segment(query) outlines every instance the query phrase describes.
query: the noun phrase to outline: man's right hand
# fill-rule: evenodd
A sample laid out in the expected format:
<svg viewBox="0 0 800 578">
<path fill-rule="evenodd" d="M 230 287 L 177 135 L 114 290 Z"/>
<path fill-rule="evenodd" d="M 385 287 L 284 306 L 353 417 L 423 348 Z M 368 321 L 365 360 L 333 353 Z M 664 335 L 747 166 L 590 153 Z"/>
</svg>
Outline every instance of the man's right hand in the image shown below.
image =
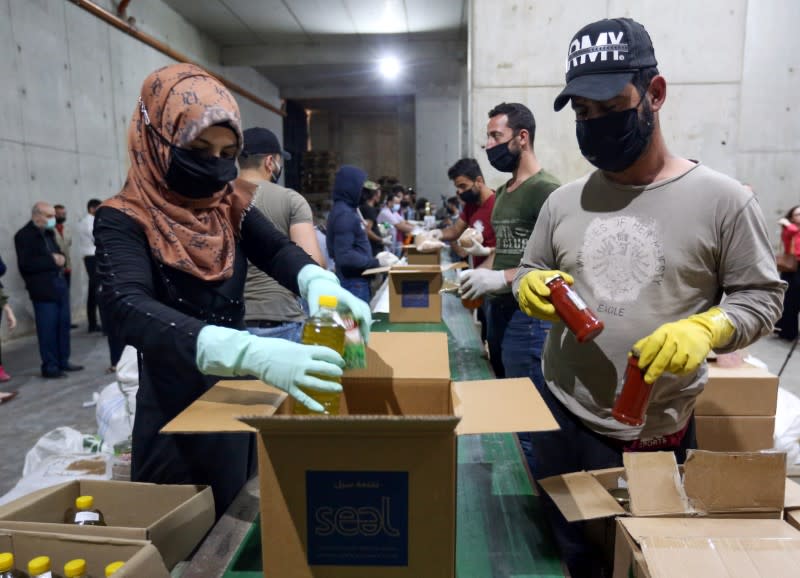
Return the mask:
<svg viewBox="0 0 800 578">
<path fill-rule="evenodd" d="M 64 266 L 66 261 L 64 255 L 59 253 L 53 253 L 52 255 L 55 262 L 57 266 L 62 267 Z"/>
</svg>

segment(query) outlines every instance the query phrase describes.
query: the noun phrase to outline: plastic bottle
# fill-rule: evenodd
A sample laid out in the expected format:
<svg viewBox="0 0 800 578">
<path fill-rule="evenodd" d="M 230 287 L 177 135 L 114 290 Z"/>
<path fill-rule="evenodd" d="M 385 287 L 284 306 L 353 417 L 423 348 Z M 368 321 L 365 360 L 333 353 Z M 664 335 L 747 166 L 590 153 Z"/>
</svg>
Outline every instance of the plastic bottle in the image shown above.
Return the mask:
<svg viewBox="0 0 800 578">
<path fill-rule="evenodd" d="M 39 556 L 29 561 L 28 566 L 28 572 L 31 578 L 64 578 L 56 573 L 51 572 L 51 561 L 49 557 L 45 556 Z"/>
<path fill-rule="evenodd" d="M 645 371 L 638 366 L 639 359 L 638 355 L 630 355 L 626 369 L 623 387 L 612 409 L 612 416 L 618 421 L 627 425 L 640 426 L 644 424 L 647 410 L 652 390 L 652 385 L 645 382 L 644 377 Z"/>
<path fill-rule="evenodd" d="M 471 311 L 480 307 L 483 303 L 483 297 L 479 296 L 478 298 L 472 299 L 461 298 L 462 305 L 467 309 Z"/>
<path fill-rule="evenodd" d="M 568 285 L 561 275 L 554 275 L 545 281 L 546 285 L 551 289 L 551 294 L 549 299 L 555 308 L 556 312 L 570 330 L 575 334 L 577 341 L 583 343 L 591 340 L 601 333 L 604 327 L 603 323 L 572 288 Z"/>
<path fill-rule="evenodd" d="M 345 329 L 335 321 L 335 317 L 338 301 L 335 296 L 322 295 L 319 299 L 319 311 L 307 320 L 304 326 L 301 340 L 303 344 L 326 346 L 343 355 L 345 343 Z M 299 388 L 323 406 L 326 414 L 338 415 L 341 394 L 315 391 L 309 389 Z M 314 413 L 300 403 L 295 402 L 293 413 L 299 415 L 306 415 Z M 321 379 L 341 383 L 340 378 L 316 375 Z"/>
<path fill-rule="evenodd" d="M 28 575 L 23 571 L 15 569 L 15 559 L 12 553 L 8 552 L 0 553 L 0 578 L 28 578 Z"/>
<path fill-rule="evenodd" d="M 107 565 L 105 568 L 105 578 L 109 578 L 118 571 L 124 566 L 124 562 L 120 561 L 116 561 Z"/>
<path fill-rule="evenodd" d="M 75 559 L 66 563 L 64 567 L 64 578 L 89 578 L 87 571 L 87 562 L 83 559 Z"/>
<path fill-rule="evenodd" d="M 65 514 L 65 523 L 80 525 L 106 526 L 102 512 L 94 508 L 94 497 L 86 495 L 76 498 L 75 503 L 75 508 L 69 508 Z"/>
</svg>

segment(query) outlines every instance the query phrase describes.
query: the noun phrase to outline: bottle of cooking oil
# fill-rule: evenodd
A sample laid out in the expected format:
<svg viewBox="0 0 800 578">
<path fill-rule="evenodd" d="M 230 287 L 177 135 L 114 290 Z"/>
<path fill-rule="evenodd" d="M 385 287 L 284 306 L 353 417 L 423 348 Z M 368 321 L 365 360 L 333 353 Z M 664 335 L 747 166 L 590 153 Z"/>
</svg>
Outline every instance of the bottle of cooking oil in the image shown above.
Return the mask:
<svg viewBox="0 0 800 578">
<path fill-rule="evenodd" d="M 51 559 L 47 556 L 39 556 L 29 561 L 28 566 L 28 572 L 31 578 L 64 578 L 58 574 L 51 572 Z"/>
<path fill-rule="evenodd" d="M 301 340 L 303 344 L 327 346 L 340 354 L 344 354 L 345 338 L 345 329 L 335 321 L 335 317 L 338 301 L 335 296 L 322 295 L 319 299 L 319 311 L 307 320 L 304 326 Z M 339 414 L 340 393 L 321 392 L 300 387 L 304 392 L 323 406 L 327 414 L 335 415 Z M 314 413 L 300 403 L 295 402 L 293 413 L 305 415 Z M 319 378 L 340 383 L 341 379 L 328 376 L 314 375 Z"/>
<path fill-rule="evenodd" d="M 0 553 L 0 578 L 28 578 L 28 575 L 23 571 L 15 569 L 15 559 L 12 553 L 8 552 Z"/>
<path fill-rule="evenodd" d="M 87 562 L 83 559 L 75 559 L 66 563 L 64 567 L 64 578 L 89 578 L 87 571 Z"/>
<path fill-rule="evenodd" d="M 124 562 L 120 561 L 116 561 L 107 565 L 105 568 L 105 577 L 110 578 L 118 571 L 124 566 Z"/>
<path fill-rule="evenodd" d="M 104 517 L 101 511 L 94 508 L 94 501 L 93 496 L 84 495 L 86 496 L 79 496 L 75 501 L 75 507 L 67 510 L 65 514 L 65 523 L 79 525 L 106 526 Z"/>
</svg>

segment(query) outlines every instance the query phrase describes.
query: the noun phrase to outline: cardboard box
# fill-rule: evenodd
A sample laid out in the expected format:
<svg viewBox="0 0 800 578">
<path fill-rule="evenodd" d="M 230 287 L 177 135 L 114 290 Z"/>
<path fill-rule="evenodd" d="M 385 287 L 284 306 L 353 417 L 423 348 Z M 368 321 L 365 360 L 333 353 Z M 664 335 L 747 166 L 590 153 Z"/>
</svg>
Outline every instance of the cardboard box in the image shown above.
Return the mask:
<svg viewBox="0 0 800 578">
<path fill-rule="evenodd" d="M 747 452 L 771 449 L 774 445 L 773 439 L 775 416 L 697 416 L 696 421 L 696 434 L 699 449 L 711 451 L 736 452 Z"/>
<path fill-rule="evenodd" d="M 168 568 L 187 558 L 213 525 L 215 520 L 214 500 L 210 487 L 187 485 L 162 485 L 112 481 L 80 480 L 42 489 L 0 507 L 0 528 L 33 532 L 46 532 L 75 535 L 152 541 Z M 83 526 L 63 523 L 65 511 L 74 505 L 75 499 L 82 495 L 93 495 L 96 508 L 103 513 L 107 526 Z"/>
<path fill-rule="evenodd" d="M 695 416 L 774 416 L 776 412 L 778 386 L 779 378 L 765 370 L 747 364 L 733 368 L 719 367 L 714 361 L 708 364 L 708 379 L 703 392 L 698 396 L 695 408 Z"/>
<path fill-rule="evenodd" d="M 14 555 L 17 568 L 27 571 L 27 562 L 38 556 L 45 555 L 51 558 L 52 570 L 61 576 L 64 565 L 69 561 L 78 558 L 86 559 L 88 573 L 92 576 L 100 577 L 105 575 L 105 566 L 113 562 L 120 561 L 126 562 L 123 568 L 114 574 L 114 578 L 169 578 L 170 574 L 166 568 L 156 548 L 148 542 L 123 540 L 108 538 L 86 537 L 64 534 L 35 533 L 7 530 L 0 530 L 0 552 L 10 552 Z"/>
<path fill-rule="evenodd" d="M 364 271 L 363 275 L 388 272 L 389 300 L 389 321 L 395 323 L 409 322 L 416 323 L 440 323 L 442 318 L 441 296 L 439 291 L 442 287 L 443 273 L 449 270 L 461 269 L 466 266 L 462 261 L 445 266 L 430 265 L 399 266 L 375 268 Z"/>
<path fill-rule="evenodd" d="M 409 245 L 403 248 L 405 249 L 407 258 L 407 263 L 410 265 L 435 265 L 437 266 L 441 264 L 441 250 L 437 250 L 433 252 L 421 252 L 414 246 Z"/>
<path fill-rule="evenodd" d="M 613 578 L 643 578 L 682 577 L 714 578 L 730 576 L 762 577 L 767 578 L 797 576 L 797 568 L 800 563 L 800 531 L 779 520 L 735 519 L 618 518 Z M 731 569 L 736 569 L 738 573 L 731 574 Z"/>
<path fill-rule="evenodd" d="M 410 578 L 455 576 L 457 435 L 503 432 L 555 430 L 558 425 L 528 378 L 454 383 L 450 379 L 446 333 L 373 333 L 367 352 L 367 368 L 345 373 L 341 416 L 292 416 L 275 414 L 284 396 L 263 391 L 259 397 L 254 382 L 221 382 L 164 428 L 165 433 L 209 431 L 246 431 L 259 433 L 259 471 L 261 498 L 262 534 L 265 576 L 272 578 Z"/>
</svg>

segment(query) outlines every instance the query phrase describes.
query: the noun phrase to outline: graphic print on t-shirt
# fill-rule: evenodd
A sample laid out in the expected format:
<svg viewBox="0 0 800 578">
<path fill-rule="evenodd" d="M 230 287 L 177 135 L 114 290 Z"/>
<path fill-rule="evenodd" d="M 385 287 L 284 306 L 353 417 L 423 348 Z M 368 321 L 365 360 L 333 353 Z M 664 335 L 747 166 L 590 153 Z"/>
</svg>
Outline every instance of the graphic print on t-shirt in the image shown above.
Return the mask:
<svg viewBox="0 0 800 578">
<path fill-rule="evenodd" d="M 660 284 L 664 276 L 665 263 L 663 241 L 655 219 L 632 216 L 619 216 L 608 218 L 594 218 L 585 231 L 582 248 L 578 255 L 578 271 L 584 275 L 597 300 L 624 303 L 635 301 L 643 289 L 651 283 Z"/>
</svg>

